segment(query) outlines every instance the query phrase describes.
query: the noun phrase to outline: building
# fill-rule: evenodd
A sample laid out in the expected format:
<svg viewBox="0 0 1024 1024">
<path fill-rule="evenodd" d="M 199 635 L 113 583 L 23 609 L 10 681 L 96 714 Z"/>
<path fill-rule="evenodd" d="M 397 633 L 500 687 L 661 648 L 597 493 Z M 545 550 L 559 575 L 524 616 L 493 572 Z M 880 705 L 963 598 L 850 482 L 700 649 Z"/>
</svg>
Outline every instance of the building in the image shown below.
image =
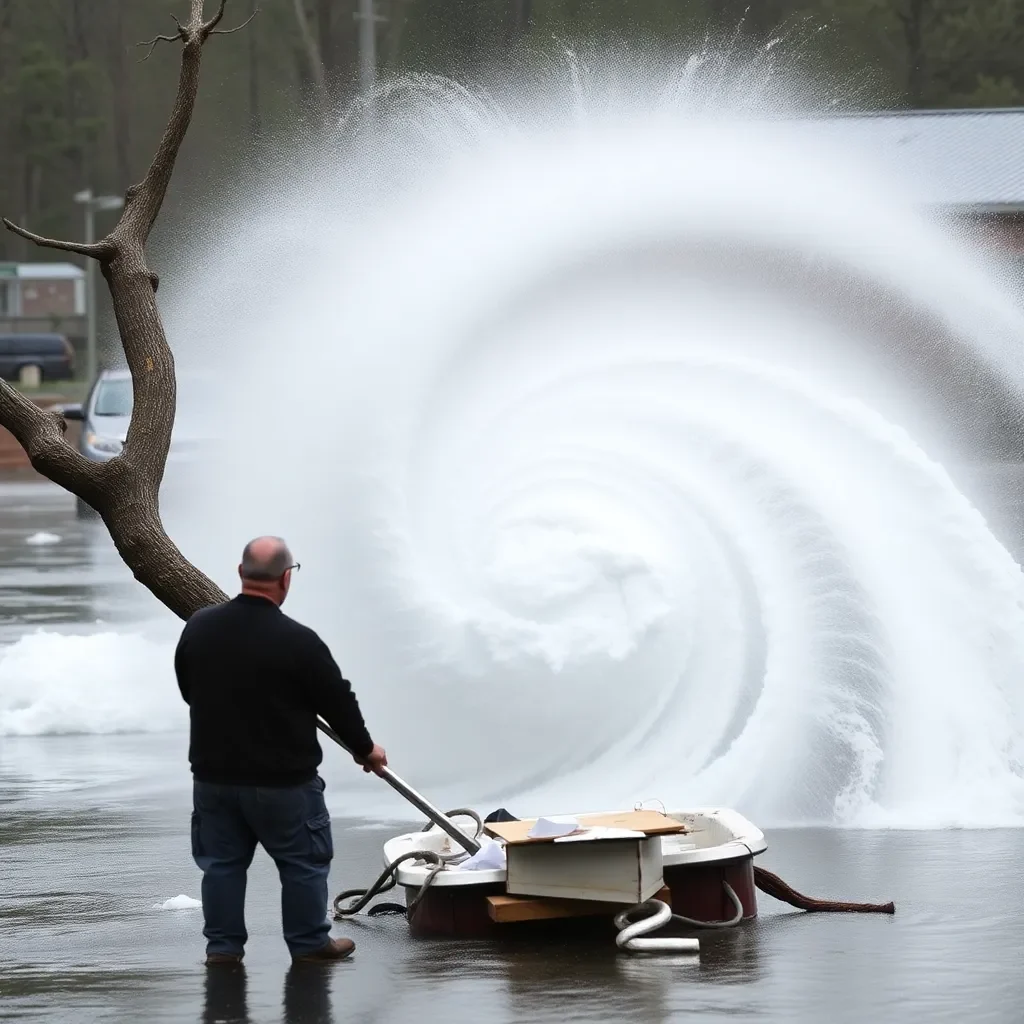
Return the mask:
<svg viewBox="0 0 1024 1024">
<path fill-rule="evenodd" d="M 816 138 L 840 144 L 872 159 L 895 179 L 909 184 L 921 199 L 922 206 L 940 216 L 958 220 L 1001 249 L 1024 256 L 1024 107 L 968 110 L 879 111 L 847 114 L 811 120 Z"/>
<path fill-rule="evenodd" d="M 77 347 L 84 343 L 86 332 L 86 275 L 84 269 L 69 263 L 0 263 L 0 333 L 51 332 L 64 334 Z"/>
</svg>

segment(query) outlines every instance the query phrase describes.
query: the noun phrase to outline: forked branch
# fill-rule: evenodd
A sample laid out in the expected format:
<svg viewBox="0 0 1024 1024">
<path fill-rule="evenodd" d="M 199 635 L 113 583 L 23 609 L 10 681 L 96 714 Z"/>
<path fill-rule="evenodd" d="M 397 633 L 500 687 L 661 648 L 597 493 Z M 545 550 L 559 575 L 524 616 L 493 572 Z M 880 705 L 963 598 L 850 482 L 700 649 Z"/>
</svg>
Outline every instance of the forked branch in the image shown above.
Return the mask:
<svg viewBox="0 0 1024 1024">
<path fill-rule="evenodd" d="M 136 577 L 176 614 L 186 617 L 202 605 L 224 600 L 219 587 L 187 562 L 165 533 L 159 517 L 158 500 L 175 417 L 176 387 L 173 358 L 155 300 L 157 277 L 147 266 L 145 249 L 151 229 L 159 215 L 181 146 L 191 122 L 198 92 L 203 47 L 211 35 L 238 31 L 219 29 L 229 0 L 219 0 L 214 16 L 204 21 L 204 0 L 190 0 L 190 16 L 184 24 L 175 17 L 177 34 L 149 40 L 150 52 L 161 41 L 182 43 L 179 83 L 170 115 L 151 165 L 142 181 L 126 190 L 124 209 L 115 228 L 101 241 L 89 244 L 43 238 L 4 219 L 5 228 L 41 246 L 75 253 L 98 260 L 109 288 L 124 353 L 132 375 L 134 406 L 122 454 L 101 465 L 88 460 L 66 441 L 63 417 L 43 411 L 7 383 L 0 383 L 0 423 L 14 434 L 39 472 L 87 502 L 102 516 L 121 555 Z"/>
<path fill-rule="evenodd" d="M 17 225 L 5 217 L 1 220 L 6 228 L 15 234 L 34 243 L 39 246 L 76 253 L 83 256 L 102 260 L 109 250 L 109 246 L 103 241 L 95 243 L 82 243 L 52 239 L 41 236 Z"/>
<path fill-rule="evenodd" d="M 211 29 L 209 35 L 231 35 L 243 30 L 248 27 L 260 12 L 260 8 L 256 6 L 250 16 L 241 24 L 230 29 Z"/>
<path fill-rule="evenodd" d="M 163 35 L 156 35 L 153 39 L 137 44 L 139 47 L 148 46 L 149 48 L 145 56 L 138 63 L 142 63 L 148 60 L 151 56 L 157 45 L 162 42 L 172 43 L 177 41 L 183 37 L 180 31 L 175 36 Z"/>
</svg>

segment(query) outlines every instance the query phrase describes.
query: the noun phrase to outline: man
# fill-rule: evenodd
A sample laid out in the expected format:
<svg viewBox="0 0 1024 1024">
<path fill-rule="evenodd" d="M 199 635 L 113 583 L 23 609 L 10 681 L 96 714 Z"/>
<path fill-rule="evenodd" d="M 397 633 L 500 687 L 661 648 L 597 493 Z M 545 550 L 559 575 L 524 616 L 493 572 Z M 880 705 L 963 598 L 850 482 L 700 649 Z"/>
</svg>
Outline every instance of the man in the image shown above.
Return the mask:
<svg viewBox="0 0 1024 1024">
<path fill-rule="evenodd" d="M 334 961 L 350 956 L 355 947 L 351 940 L 329 937 L 327 876 L 334 852 L 331 825 L 317 768 L 323 758 L 315 727 L 318 714 L 336 731 L 365 770 L 380 773 L 387 762 L 385 751 L 371 740 L 351 687 L 317 633 L 286 616 L 279 608 L 289 592 L 292 569 L 299 569 L 283 539 L 263 536 L 246 545 L 239 568 L 242 593 L 226 603 L 199 611 L 186 623 L 175 652 L 175 669 L 181 694 L 190 707 L 191 730 L 189 756 L 194 778 L 194 805 L 191 828 L 192 854 L 203 874 L 202 895 L 208 965 L 240 963 L 247 938 L 244 911 L 247 871 L 259 842 L 276 863 L 280 875 L 283 935 L 294 961 Z"/>
</svg>

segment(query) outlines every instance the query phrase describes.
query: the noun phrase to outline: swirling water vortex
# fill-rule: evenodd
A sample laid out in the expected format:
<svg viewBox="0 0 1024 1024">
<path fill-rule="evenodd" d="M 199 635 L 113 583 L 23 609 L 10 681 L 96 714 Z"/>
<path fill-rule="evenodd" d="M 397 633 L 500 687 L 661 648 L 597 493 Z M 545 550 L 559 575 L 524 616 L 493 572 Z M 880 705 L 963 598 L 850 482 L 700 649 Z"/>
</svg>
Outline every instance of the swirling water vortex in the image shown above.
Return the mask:
<svg viewBox="0 0 1024 1024">
<path fill-rule="evenodd" d="M 1001 408 L 1021 409 L 1009 357 L 1024 321 L 978 259 L 918 213 L 909 190 L 812 136 L 805 122 L 770 117 L 772 90 L 761 78 L 756 104 L 694 103 L 693 63 L 680 76 L 624 91 L 632 102 L 589 105 L 601 74 L 573 66 L 567 94 L 538 86 L 520 103 L 423 77 L 390 90 L 403 101 L 335 164 L 315 160 L 271 209 L 242 198 L 229 246 L 210 255 L 168 317 L 186 363 L 205 363 L 211 350 L 242 358 L 222 421 L 234 455 L 187 508 L 167 512 L 188 553 L 215 567 L 251 532 L 285 533 L 305 564 L 291 606 L 329 639 L 399 772 L 458 803 L 505 803 L 536 811 L 610 807 L 656 796 L 667 804 L 732 804 L 760 821 L 911 825 L 1018 824 L 1024 815 L 1024 588 L 1019 568 L 939 461 L 958 444 L 946 365 L 999 383 Z"/>
</svg>

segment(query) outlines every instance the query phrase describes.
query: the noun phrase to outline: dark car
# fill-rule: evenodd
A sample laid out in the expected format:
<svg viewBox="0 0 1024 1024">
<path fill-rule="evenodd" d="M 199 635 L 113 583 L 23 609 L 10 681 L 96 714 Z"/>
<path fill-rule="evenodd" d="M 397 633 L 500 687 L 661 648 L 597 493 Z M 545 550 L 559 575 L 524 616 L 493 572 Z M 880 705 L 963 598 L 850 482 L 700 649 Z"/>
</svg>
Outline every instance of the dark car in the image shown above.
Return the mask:
<svg viewBox="0 0 1024 1024">
<path fill-rule="evenodd" d="M 58 334 L 0 334 L 0 377 L 8 381 L 18 381 L 24 369 L 38 367 L 40 380 L 47 381 L 72 379 L 74 370 L 74 355 L 72 347 L 65 336 Z"/>
</svg>

